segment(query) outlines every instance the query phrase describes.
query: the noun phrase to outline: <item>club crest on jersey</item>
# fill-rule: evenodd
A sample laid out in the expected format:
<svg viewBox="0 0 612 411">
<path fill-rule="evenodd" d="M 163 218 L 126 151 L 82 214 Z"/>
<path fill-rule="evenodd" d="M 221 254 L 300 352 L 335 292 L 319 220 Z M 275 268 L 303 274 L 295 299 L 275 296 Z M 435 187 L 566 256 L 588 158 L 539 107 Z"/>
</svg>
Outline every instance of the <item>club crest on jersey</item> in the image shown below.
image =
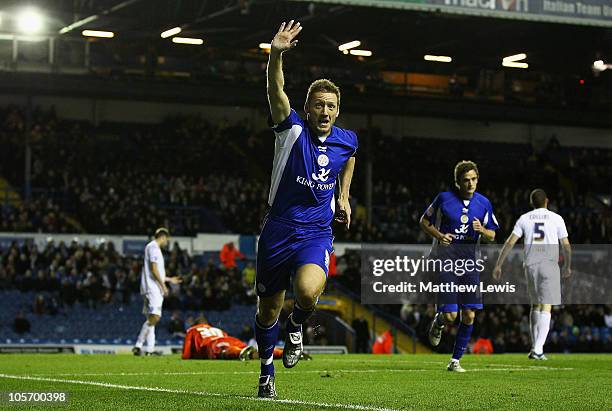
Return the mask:
<svg viewBox="0 0 612 411">
<path fill-rule="evenodd" d="M 464 214 L 467 214 L 469 210 L 467 208 L 463 208 L 462 211 Z"/>
<path fill-rule="evenodd" d="M 331 169 L 326 169 L 323 167 L 320 169 L 318 174 L 312 173 L 311 175 L 314 181 L 326 182 L 328 180 Z"/>
<path fill-rule="evenodd" d="M 461 223 L 466 224 L 469 220 L 468 216 L 466 215 L 462 215 L 460 218 Z"/>
<path fill-rule="evenodd" d="M 459 228 L 455 229 L 455 233 L 458 234 L 467 234 L 468 230 L 468 225 L 466 224 L 462 224 Z"/>
<path fill-rule="evenodd" d="M 327 155 L 325 154 L 320 154 L 317 159 L 318 165 L 321 167 L 326 167 L 329 163 L 329 159 Z"/>
</svg>

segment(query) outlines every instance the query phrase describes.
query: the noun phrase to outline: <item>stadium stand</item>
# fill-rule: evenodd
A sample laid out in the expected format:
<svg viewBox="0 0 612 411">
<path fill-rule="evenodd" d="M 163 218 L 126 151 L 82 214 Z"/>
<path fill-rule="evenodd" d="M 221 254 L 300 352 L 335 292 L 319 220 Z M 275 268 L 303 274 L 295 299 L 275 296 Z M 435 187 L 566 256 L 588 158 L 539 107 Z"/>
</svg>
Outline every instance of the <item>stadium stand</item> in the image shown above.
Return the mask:
<svg viewBox="0 0 612 411">
<path fill-rule="evenodd" d="M 144 125 L 106 124 L 96 127 L 85 123 L 57 119 L 52 111 L 36 110 L 32 139 L 34 143 L 33 189 L 30 202 L 3 201 L 1 231 L 76 232 L 142 234 L 150 233 L 156 224 L 172 226 L 175 234 L 190 235 L 199 232 L 225 232 L 256 234 L 265 211 L 273 142 L 266 130 L 253 131 L 246 120 L 234 126 L 225 121 L 215 125 L 200 117 L 169 117 L 159 126 Z M 562 147 L 553 136 L 545 148 L 522 144 L 473 142 L 480 148 L 474 153 L 471 142 L 460 144 L 451 139 L 435 141 L 436 153 L 431 155 L 431 139 L 406 137 L 402 139 L 379 135 L 369 153 L 375 157 L 384 153 L 384 161 L 375 161 L 373 195 L 373 216 L 370 224 L 364 219 L 363 201 L 358 190 L 354 194 L 354 223 L 351 232 L 338 231 L 336 239 L 352 241 L 419 243 L 427 241 L 417 224 L 422 212 L 431 201 L 432 188 L 449 189 L 452 181 L 441 182 L 436 175 L 420 173 L 426 166 L 445 170 L 459 158 L 470 158 L 478 163 L 482 174 L 481 190 L 493 203 L 502 226 L 499 235 L 504 237 L 509 233 L 516 218 L 528 209 L 529 188 L 524 187 L 525 180 L 559 195 L 552 198 L 552 206 L 567 218 L 570 236 L 575 243 L 610 243 L 612 239 L 612 214 L 602 195 L 608 192 L 607 182 L 612 178 L 612 150 L 598 148 Z M 22 163 L 19 134 L 23 132 L 23 113 L 17 106 L 0 109 L 0 121 L 7 126 L 0 134 L 0 141 L 16 155 L 4 156 L 0 172 L 15 188 L 23 185 L 23 176 L 17 171 Z M 63 175 L 57 175 L 54 164 L 65 164 Z M 357 170 L 355 185 L 359 187 L 364 178 Z M 230 150 L 231 155 L 218 156 L 221 149 Z M 514 177 L 510 182 L 505 176 L 511 171 Z M 169 162 L 168 158 L 181 158 L 180 162 Z M 68 141 L 72 149 L 68 151 L 65 145 Z M 141 213 L 147 209 L 147 220 Z M 410 145 L 402 144 L 408 138 Z"/>
<path fill-rule="evenodd" d="M 21 248 L 16 243 L 0 251 L 0 289 L 6 308 L 0 316 L 0 334 L 5 342 L 43 343 L 48 342 L 112 343 L 131 344 L 134 325 L 142 321 L 139 287 L 140 258 L 120 255 L 110 244 L 95 248 L 86 244 L 49 243 L 45 249 L 39 252 L 35 245 L 26 242 Z M 164 303 L 164 309 L 168 314 L 163 319 L 158 337 L 162 344 L 180 344 L 180 340 L 168 329 L 173 316 L 183 319 L 183 331 L 204 313 L 213 324 L 217 324 L 232 334 L 249 340 L 251 331 L 245 330 L 252 321 L 254 298 L 251 286 L 240 276 L 240 268 L 245 264 L 240 261 L 238 270 L 224 270 L 214 256 L 199 258 L 190 256 L 175 244 L 167 254 L 168 269 L 184 278 L 183 283 L 173 289 Z M 546 350 L 556 352 L 612 352 L 612 306 L 574 306 L 557 307 L 553 312 L 553 325 Z M 521 352 L 529 348 L 526 331 L 528 307 L 522 306 L 496 305 L 480 313 L 473 339 L 480 337 L 490 339 L 496 352 Z M 427 327 L 434 313 L 433 306 L 392 306 L 385 306 L 388 312 L 401 318 L 404 323 L 415 330 L 418 338 L 424 343 L 427 339 Z M 349 252 L 339 259 L 338 267 L 340 272 L 331 282 L 355 288 L 359 283 L 359 255 Z M 30 323 L 30 331 L 17 332 L 14 322 L 16 318 L 24 318 Z M 453 332 L 447 333 L 438 350 L 447 352 L 452 346 Z"/>
<path fill-rule="evenodd" d="M 26 343 L 62 342 L 79 343 L 93 342 L 97 344 L 115 343 L 124 344 L 133 344 L 135 336 L 129 337 L 133 332 L 135 326 L 142 322 L 141 300 L 137 298 L 130 299 L 128 303 L 111 302 L 90 307 L 85 304 L 77 303 L 70 306 L 57 301 L 55 294 L 51 292 L 23 292 L 16 290 L 3 291 L 3 300 L 8 308 L 0 313 L 0 344 L 22 340 Z M 230 311 L 206 310 L 206 317 L 211 323 L 223 328 L 233 335 L 242 335 L 244 324 L 251 322 L 254 305 L 234 305 Z M 182 339 L 174 336 L 169 330 L 170 314 L 158 328 L 158 341 L 181 345 Z M 203 314 L 202 310 L 183 310 L 180 315 L 184 320 L 184 330 L 196 323 Z M 13 326 L 14 320 L 21 311 L 30 324 L 31 331 L 22 333 L 16 332 Z M 40 314 L 33 313 L 33 301 L 40 295 L 46 304 L 44 312 Z"/>
<path fill-rule="evenodd" d="M 2 178 L 0 232 L 148 234 L 158 225 L 172 226 L 173 234 L 191 235 L 200 232 L 257 234 L 265 211 L 273 142 L 267 130 L 256 130 L 245 120 L 232 125 L 229 121 L 213 122 L 197 116 L 168 117 L 159 125 L 104 123 L 96 127 L 86 122 L 61 119 L 51 110 L 34 109 L 31 139 L 33 150 L 32 190 L 29 199 L 17 187 L 23 186 L 23 139 L 25 116 L 23 108 L 12 106 L 0 108 L 0 143 L 8 149 L 1 152 L 0 174 Z M 612 149 L 561 146 L 553 136 L 545 147 L 509 143 L 475 142 L 479 149 L 474 151 L 470 142 L 459 144 L 453 138 L 437 140 L 435 154 L 430 156 L 432 139 L 407 137 L 400 139 L 377 134 L 368 153 L 376 165 L 373 171 L 373 212 L 370 223 L 366 221 L 363 199 L 358 190 L 354 192 L 352 230 L 337 230 L 336 241 L 418 243 L 428 242 L 418 227 L 418 219 L 435 191 L 451 187 L 452 181 L 440 181 L 437 175 L 420 172 L 427 167 L 445 169 L 459 158 L 469 158 L 477 162 L 483 175 L 480 188 L 493 202 L 501 228 L 498 238 L 506 238 L 517 216 L 527 211 L 529 188 L 525 188 L 525 180 L 559 194 L 553 199 L 553 206 L 566 218 L 572 243 L 612 243 L 612 215 L 605 198 L 612 175 Z M 55 339 L 80 338 L 73 324 L 86 324 L 84 339 L 123 339 L 141 319 L 137 294 L 141 261 L 137 258 L 119 255 L 118 251 L 84 245 L 51 243 L 41 252 L 30 245 L 20 249 L 15 245 L 2 250 L 0 289 L 5 289 L 12 308 L 1 317 L 2 335 L 8 338 Z M 175 246 L 170 252 L 169 271 L 184 276 L 184 283 L 166 300 L 165 309 L 186 318 L 204 310 L 211 320 L 220 322 L 233 333 L 252 320 L 246 316 L 252 310 L 253 294 L 241 279 L 240 271 L 221 271 L 216 256 L 190 256 Z M 611 308 L 566 306 L 553 312 L 553 324 L 547 351 L 610 351 L 610 324 L 602 323 L 601 309 L 609 313 Z M 490 339 L 496 352 L 526 351 L 525 307 L 497 306 L 480 314 L 474 335 Z M 415 330 L 420 341 L 426 342 L 426 326 L 432 314 L 432 308 L 388 306 L 385 311 L 398 318 L 410 310 L 405 322 Z M 350 288 L 359 283 L 359 268 L 350 252 L 339 259 L 339 275 L 333 280 Z M 13 321 L 22 311 L 32 330 L 19 336 L 13 329 Z M 94 326 L 105 318 L 111 319 L 112 327 L 102 336 Z M 43 295 L 42 315 L 33 314 L 35 296 Z M 454 334 L 448 333 L 439 348 L 448 351 Z M 162 324 L 159 340 L 171 340 L 171 335 Z M 358 170 L 354 186 L 363 185 L 364 174 Z M 217 153 L 229 150 L 232 155 L 220 157 Z M 510 320 L 514 327 L 500 328 Z M 64 165 L 59 176 L 56 164 Z M 180 157 L 180 163 L 167 160 Z"/>
</svg>

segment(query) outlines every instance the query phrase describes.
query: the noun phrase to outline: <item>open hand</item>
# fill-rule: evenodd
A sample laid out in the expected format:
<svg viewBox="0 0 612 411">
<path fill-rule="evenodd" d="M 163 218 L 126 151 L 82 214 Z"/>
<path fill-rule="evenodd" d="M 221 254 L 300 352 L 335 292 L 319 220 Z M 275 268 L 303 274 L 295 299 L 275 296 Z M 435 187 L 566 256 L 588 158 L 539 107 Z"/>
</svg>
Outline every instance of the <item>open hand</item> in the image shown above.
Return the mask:
<svg viewBox="0 0 612 411">
<path fill-rule="evenodd" d="M 174 284 L 179 284 L 183 281 L 182 280 L 180 277 L 176 276 L 174 277 L 167 277 L 166 279 L 169 283 Z"/>
<path fill-rule="evenodd" d="M 299 41 L 294 38 L 301 32 L 302 28 L 299 22 L 295 22 L 292 19 L 287 25 L 284 21 L 281 25 L 278 31 L 274 37 L 271 44 L 271 52 L 282 53 L 295 47 Z"/>
</svg>

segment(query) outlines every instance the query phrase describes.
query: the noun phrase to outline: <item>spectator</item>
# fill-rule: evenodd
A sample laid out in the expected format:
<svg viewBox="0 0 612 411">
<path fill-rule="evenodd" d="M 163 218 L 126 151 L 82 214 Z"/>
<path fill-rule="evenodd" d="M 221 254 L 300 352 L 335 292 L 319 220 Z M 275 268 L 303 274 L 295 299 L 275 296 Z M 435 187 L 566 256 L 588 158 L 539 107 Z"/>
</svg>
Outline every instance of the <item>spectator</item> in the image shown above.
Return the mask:
<svg viewBox="0 0 612 411">
<path fill-rule="evenodd" d="M 604 319 L 606 327 L 611 328 L 612 328 L 612 306 L 606 306 L 605 310 L 605 314 Z"/>
<path fill-rule="evenodd" d="M 33 313 L 38 315 L 42 315 L 46 313 L 46 304 L 44 296 L 42 294 L 38 294 L 35 298 L 34 304 L 33 307 Z"/>
<path fill-rule="evenodd" d="M 256 271 L 254 266 L 252 262 L 249 262 L 243 270 L 242 272 L 242 276 L 244 285 L 248 288 L 252 288 L 254 285 L 255 281 Z"/>
<path fill-rule="evenodd" d="M 168 326 L 168 332 L 171 334 L 173 338 L 185 338 L 185 332 L 184 323 L 182 319 L 179 311 L 175 310 L 172 314 Z"/>
<path fill-rule="evenodd" d="M 382 335 L 377 337 L 373 345 L 372 349 L 372 353 L 377 354 L 393 354 L 393 336 L 390 330 L 386 330 Z"/>
<path fill-rule="evenodd" d="M 192 326 L 196 324 L 193 316 L 191 315 L 189 315 L 185 320 L 184 324 L 183 329 L 186 330 Z"/>
<path fill-rule="evenodd" d="M 29 333 L 31 329 L 31 325 L 30 323 L 24 315 L 22 311 L 19 311 L 16 316 L 13 323 L 13 329 L 16 333 L 21 335 L 22 334 Z"/>
<path fill-rule="evenodd" d="M 336 253 L 334 251 L 330 256 L 328 272 L 328 276 L 331 277 L 335 277 L 337 274 Z"/>
<path fill-rule="evenodd" d="M 229 242 L 224 245 L 219 255 L 222 266 L 227 270 L 231 270 L 237 268 L 236 258 L 243 260 L 246 258 L 235 246 L 233 242 Z"/>
<path fill-rule="evenodd" d="M 354 319 L 352 323 L 352 327 L 355 331 L 356 345 L 356 353 L 368 353 L 370 344 L 370 333 L 368 321 L 364 317 L 363 315 L 358 316 L 360 317 Z"/>
<path fill-rule="evenodd" d="M 482 337 L 477 339 L 473 347 L 472 348 L 472 352 L 475 354 L 492 354 L 494 351 L 492 342 L 490 339 L 484 338 L 483 339 Z"/>
</svg>

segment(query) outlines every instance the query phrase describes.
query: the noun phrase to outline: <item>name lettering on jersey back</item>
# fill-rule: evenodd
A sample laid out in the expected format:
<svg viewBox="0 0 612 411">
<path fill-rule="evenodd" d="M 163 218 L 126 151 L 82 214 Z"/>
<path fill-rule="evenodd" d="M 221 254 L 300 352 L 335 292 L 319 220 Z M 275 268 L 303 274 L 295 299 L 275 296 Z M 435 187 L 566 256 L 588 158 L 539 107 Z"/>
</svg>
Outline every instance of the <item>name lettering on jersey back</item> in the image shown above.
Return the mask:
<svg viewBox="0 0 612 411">
<path fill-rule="evenodd" d="M 547 219 L 550 217 L 547 215 L 539 215 L 531 214 L 533 215 L 529 215 L 530 220 L 542 220 Z"/>
</svg>

